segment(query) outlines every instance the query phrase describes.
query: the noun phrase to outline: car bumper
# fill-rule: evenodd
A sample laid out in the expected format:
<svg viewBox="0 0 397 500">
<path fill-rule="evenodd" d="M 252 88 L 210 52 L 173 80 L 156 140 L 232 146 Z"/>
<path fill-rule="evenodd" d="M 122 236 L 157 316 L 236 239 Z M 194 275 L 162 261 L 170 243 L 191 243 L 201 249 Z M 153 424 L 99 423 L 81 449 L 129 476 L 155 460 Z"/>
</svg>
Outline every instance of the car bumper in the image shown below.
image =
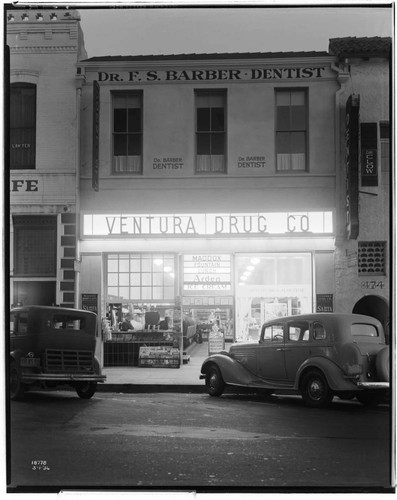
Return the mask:
<svg viewBox="0 0 397 500">
<path fill-rule="evenodd" d="M 389 382 L 358 382 L 357 384 L 358 388 L 365 389 L 376 390 L 381 389 L 385 390 L 390 388 L 390 386 Z"/>
<path fill-rule="evenodd" d="M 83 382 L 90 381 L 102 383 L 106 381 L 106 375 L 86 374 L 63 374 L 65 373 L 57 374 L 38 374 L 31 373 L 27 374 L 22 374 L 21 380 L 26 383 L 40 381 L 68 382 Z"/>
</svg>

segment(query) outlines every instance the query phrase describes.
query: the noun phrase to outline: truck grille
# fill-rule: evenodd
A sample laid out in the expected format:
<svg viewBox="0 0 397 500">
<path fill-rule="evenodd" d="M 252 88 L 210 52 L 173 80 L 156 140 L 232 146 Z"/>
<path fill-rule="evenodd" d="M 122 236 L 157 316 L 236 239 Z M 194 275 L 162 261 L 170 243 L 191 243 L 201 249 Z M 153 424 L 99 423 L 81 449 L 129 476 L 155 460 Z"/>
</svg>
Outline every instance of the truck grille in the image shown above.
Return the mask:
<svg viewBox="0 0 397 500">
<path fill-rule="evenodd" d="M 47 372 L 57 372 L 72 373 L 94 373 L 93 364 L 93 353 L 90 351 L 62 350 L 48 349 L 45 352 L 45 367 Z"/>
</svg>

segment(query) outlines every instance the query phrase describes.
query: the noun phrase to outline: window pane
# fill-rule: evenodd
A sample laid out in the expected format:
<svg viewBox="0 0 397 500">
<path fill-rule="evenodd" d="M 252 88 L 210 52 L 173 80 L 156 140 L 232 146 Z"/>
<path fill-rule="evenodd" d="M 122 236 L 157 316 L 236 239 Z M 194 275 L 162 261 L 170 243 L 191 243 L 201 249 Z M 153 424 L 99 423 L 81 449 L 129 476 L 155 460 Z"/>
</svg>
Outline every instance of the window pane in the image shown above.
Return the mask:
<svg viewBox="0 0 397 500">
<path fill-rule="evenodd" d="M 129 274 L 125 273 L 121 273 L 123 274 L 119 274 L 119 285 L 122 286 L 129 286 Z"/>
<path fill-rule="evenodd" d="M 284 106 L 289 107 L 290 105 L 290 93 L 288 92 L 277 92 L 276 95 L 276 102 L 277 106 Z"/>
<path fill-rule="evenodd" d="M 306 136 L 305 132 L 292 132 L 291 135 L 291 152 L 294 153 L 305 153 L 305 140 Z"/>
<path fill-rule="evenodd" d="M 278 106 L 277 109 L 277 130 L 290 130 L 290 108 L 285 106 Z"/>
<path fill-rule="evenodd" d="M 294 130 L 305 130 L 306 126 L 306 111 L 305 106 L 295 106 L 291 108 L 291 129 Z"/>
<path fill-rule="evenodd" d="M 114 273 L 109 273 L 108 276 L 108 286 L 118 286 L 118 274 Z"/>
<path fill-rule="evenodd" d="M 278 132 L 276 136 L 276 147 L 277 153 L 290 153 L 291 151 L 290 138 L 290 133 L 288 132 Z"/>
<path fill-rule="evenodd" d="M 144 258 L 143 258 L 141 262 L 142 267 L 142 271 L 145 272 L 151 272 L 152 270 L 152 259 Z"/>
<path fill-rule="evenodd" d="M 211 154 L 223 154 L 224 152 L 224 134 L 211 134 Z"/>
<path fill-rule="evenodd" d="M 141 109 L 133 108 L 128 110 L 128 131 L 131 132 L 140 132 L 141 130 Z"/>
<path fill-rule="evenodd" d="M 118 270 L 118 260 L 109 259 L 108 262 L 108 271 L 109 273 L 113 272 L 117 272 Z"/>
<path fill-rule="evenodd" d="M 214 131 L 223 131 L 224 129 L 224 109 L 222 108 L 212 108 L 211 111 L 211 130 Z"/>
<path fill-rule="evenodd" d="M 114 138 L 114 155 L 117 156 L 125 156 L 127 153 L 127 135 L 123 134 L 121 135 L 115 135 Z"/>
<path fill-rule="evenodd" d="M 127 110 L 125 109 L 115 109 L 114 112 L 114 131 L 117 132 L 126 132 L 127 130 Z"/>
<path fill-rule="evenodd" d="M 152 275 L 149 273 L 142 273 L 141 277 L 142 281 L 142 285 L 144 286 L 148 286 L 152 284 Z"/>
<path fill-rule="evenodd" d="M 197 111 L 197 131 L 209 131 L 210 129 L 210 109 L 208 108 L 198 108 Z"/>
<path fill-rule="evenodd" d="M 205 134 L 201 133 L 197 135 L 197 154 L 200 155 L 210 154 L 211 150 L 210 145 L 210 140 L 211 134 L 207 133 Z"/>
<path fill-rule="evenodd" d="M 140 272 L 140 259 L 131 259 L 130 263 L 130 267 L 131 271 L 138 272 Z"/>
<path fill-rule="evenodd" d="M 305 92 L 303 91 L 292 91 L 291 94 L 291 106 L 304 106 L 305 102 Z"/>
<path fill-rule="evenodd" d="M 128 273 L 129 271 L 129 262 L 128 260 L 120 259 L 119 264 L 119 271 L 123 273 Z"/>
<path fill-rule="evenodd" d="M 131 273 L 130 276 L 130 284 L 134 286 L 140 286 L 140 273 Z"/>
<path fill-rule="evenodd" d="M 119 295 L 120 297 L 125 299 L 129 299 L 129 288 L 127 287 L 120 287 L 119 290 Z"/>
<path fill-rule="evenodd" d="M 163 274 L 158 273 L 154 273 L 153 276 L 153 285 L 162 285 L 163 283 Z"/>
<path fill-rule="evenodd" d="M 128 155 L 131 156 L 137 156 L 141 155 L 141 135 L 139 134 L 137 135 L 129 135 L 128 138 Z"/>
</svg>

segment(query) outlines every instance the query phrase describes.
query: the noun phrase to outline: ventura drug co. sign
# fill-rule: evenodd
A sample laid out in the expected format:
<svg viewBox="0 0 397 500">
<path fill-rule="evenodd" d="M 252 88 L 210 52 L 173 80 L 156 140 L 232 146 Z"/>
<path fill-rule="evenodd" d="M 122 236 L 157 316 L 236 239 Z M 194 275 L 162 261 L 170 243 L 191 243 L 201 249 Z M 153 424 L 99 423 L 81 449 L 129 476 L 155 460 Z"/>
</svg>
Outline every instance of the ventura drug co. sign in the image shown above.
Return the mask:
<svg viewBox="0 0 397 500">
<path fill-rule="evenodd" d="M 137 237 L 160 236 L 168 237 L 172 236 L 179 237 L 211 236 L 216 237 L 230 235 L 236 235 L 247 236 L 252 235 L 311 234 L 333 234 L 333 221 L 332 212 L 297 212 L 295 213 L 265 213 L 243 214 L 110 214 L 83 214 L 83 237 Z"/>
</svg>

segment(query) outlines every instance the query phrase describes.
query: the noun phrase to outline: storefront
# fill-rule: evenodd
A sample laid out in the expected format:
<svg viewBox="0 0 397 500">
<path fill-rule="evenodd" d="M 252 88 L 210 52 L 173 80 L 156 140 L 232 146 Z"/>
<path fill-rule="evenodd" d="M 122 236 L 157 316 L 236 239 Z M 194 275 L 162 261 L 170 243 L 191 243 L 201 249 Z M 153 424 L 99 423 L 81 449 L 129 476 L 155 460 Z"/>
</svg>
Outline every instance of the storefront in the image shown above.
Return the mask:
<svg viewBox="0 0 397 500">
<path fill-rule="evenodd" d="M 84 294 L 97 293 L 100 315 L 109 324 L 106 341 L 131 340 L 184 348 L 194 340 L 206 342 L 210 333 L 216 329 L 226 342 L 256 340 L 263 322 L 275 317 L 311 312 L 324 305 L 324 296 L 328 296 L 328 310 L 332 312 L 333 282 L 333 253 L 334 245 L 332 212 L 300 212 L 296 213 L 216 214 L 83 214 L 81 218 L 82 236 L 80 244 L 81 265 L 80 276 L 81 289 Z M 123 321 L 127 318 L 132 326 L 124 330 Z"/>
</svg>

